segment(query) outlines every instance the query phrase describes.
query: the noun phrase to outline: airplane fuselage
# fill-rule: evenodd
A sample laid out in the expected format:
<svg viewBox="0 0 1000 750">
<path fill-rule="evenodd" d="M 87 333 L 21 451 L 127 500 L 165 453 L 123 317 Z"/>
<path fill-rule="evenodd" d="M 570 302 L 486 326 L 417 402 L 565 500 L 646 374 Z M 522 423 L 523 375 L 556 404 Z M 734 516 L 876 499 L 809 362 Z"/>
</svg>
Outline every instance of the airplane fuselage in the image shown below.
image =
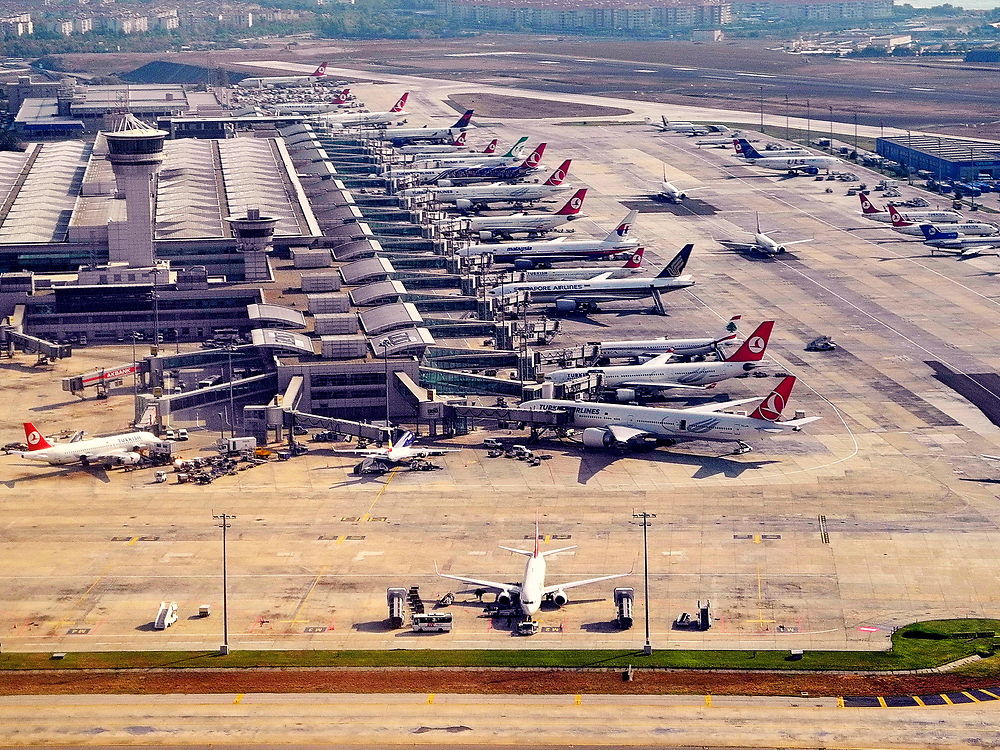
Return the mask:
<svg viewBox="0 0 1000 750">
<path fill-rule="evenodd" d="M 695 283 L 690 275 L 675 277 L 655 277 L 599 280 L 576 280 L 544 282 L 521 282 L 494 287 L 487 292 L 492 296 L 498 297 L 523 292 L 527 293 L 532 301 L 543 302 L 557 300 L 564 297 L 585 296 L 589 293 L 616 300 L 641 299 L 657 293 L 663 293 L 691 286 Z"/>
<path fill-rule="evenodd" d="M 608 242 L 599 240 L 581 240 L 564 242 L 546 241 L 531 243 L 491 244 L 475 244 L 459 249 L 458 255 L 464 257 L 491 255 L 495 262 L 504 263 L 523 259 L 544 262 L 598 258 L 633 250 L 638 247 L 638 242 L 626 240 Z"/>
<path fill-rule="evenodd" d="M 677 382 L 683 385 L 699 386 L 720 382 L 756 368 L 759 363 L 751 362 L 720 362 L 685 363 L 673 362 L 660 365 L 627 365 L 598 367 L 570 368 L 554 371 L 545 377 L 555 383 L 562 383 L 591 373 L 601 373 L 604 387 L 613 387 L 621 383 L 628 383 L 630 387 L 634 384 L 640 387 L 642 382 L 659 383 L 664 381 Z M 655 385 L 650 388 L 657 389 Z"/>
<path fill-rule="evenodd" d="M 161 442 L 157 436 L 147 432 L 133 432 L 120 435 L 79 441 L 74 443 L 56 444 L 49 448 L 18 453 L 23 458 L 55 465 L 64 465 L 81 462 L 89 457 L 105 456 L 114 453 L 122 453 L 150 447 Z"/>
<path fill-rule="evenodd" d="M 713 353 L 717 340 L 709 338 L 670 339 L 662 338 L 649 340 L 625 340 L 605 342 L 600 342 L 598 351 L 600 356 L 612 358 L 619 357 L 633 357 L 648 353 L 658 353 L 673 352 L 681 356 L 690 356 Z"/>
<path fill-rule="evenodd" d="M 546 567 L 545 557 L 540 555 L 536 557 L 528 557 L 526 563 L 519 597 L 519 601 L 522 612 L 529 617 L 534 615 L 540 608 L 544 595 Z"/>
</svg>

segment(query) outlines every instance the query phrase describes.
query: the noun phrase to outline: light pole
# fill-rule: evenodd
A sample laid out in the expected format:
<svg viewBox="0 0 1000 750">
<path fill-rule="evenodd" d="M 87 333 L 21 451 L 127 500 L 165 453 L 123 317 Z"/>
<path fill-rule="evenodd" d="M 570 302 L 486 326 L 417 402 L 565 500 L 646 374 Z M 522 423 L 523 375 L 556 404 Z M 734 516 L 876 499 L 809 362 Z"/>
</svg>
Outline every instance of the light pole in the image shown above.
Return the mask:
<svg viewBox="0 0 1000 750">
<path fill-rule="evenodd" d="M 233 344 L 227 344 L 225 348 L 227 353 L 229 383 L 228 396 L 229 404 L 230 436 L 235 438 L 235 416 L 234 397 L 233 374 L 232 356 L 233 348 Z"/>
<path fill-rule="evenodd" d="M 379 345 L 383 350 L 385 388 L 385 419 L 387 430 L 390 426 L 390 386 L 388 364 L 388 349 L 391 341 L 387 338 L 380 341 Z"/>
<path fill-rule="evenodd" d="M 807 97 L 806 101 L 807 113 L 807 134 L 806 143 L 807 147 L 811 145 L 811 102 Z"/>
<path fill-rule="evenodd" d="M 785 108 L 786 118 L 785 137 L 786 141 L 789 140 L 790 128 L 790 123 L 789 116 L 790 118 L 789 107 L 789 98 L 788 94 L 785 94 Z"/>
<path fill-rule="evenodd" d="M 764 89 L 762 85 L 759 89 L 759 101 L 760 123 L 760 131 L 764 136 Z"/>
<path fill-rule="evenodd" d="M 834 123 L 832 106 L 828 106 L 830 121 L 830 143 L 829 147 L 832 154 L 833 151 L 833 147 Z"/>
<path fill-rule="evenodd" d="M 153 325 L 154 329 L 151 347 L 151 353 L 155 355 L 158 354 L 159 338 L 159 310 L 158 306 L 157 277 L 158 268 L 154 259 L 153 274 L 152 300 L 153 314 Z"/>
<path fill-rule="evenodd" d="M 644 655 L 648 656 L 652 654 L 652 647 L 650 637 L 649 589 L 648 568 L 648 557 L 647 528 L 650 526 L 649 519 L 656 517 L 656 514 L 651 514 L 644 511 L 639 513 L 633 512 L 632 517 L 635 519 L 642 519 L 641 524 L 643 532 L 643 546 L 644 568 L 643 572 L 644 582 L 644 602 L 645 634 Z"/>
<path fill-rule="evenodd" d="M 224 513 L 211 515 L 213 519 L 220 521 L 218 525 L 222 530 L 222 551 L 223 573 L 223 643 L 220 648 L 220 655 L 229 655 L 228 622 L 228 582 L 227 559 L 227 530 L 231 525 L 229 521 L 234 520 L 237 516 Z"/>
</svg>

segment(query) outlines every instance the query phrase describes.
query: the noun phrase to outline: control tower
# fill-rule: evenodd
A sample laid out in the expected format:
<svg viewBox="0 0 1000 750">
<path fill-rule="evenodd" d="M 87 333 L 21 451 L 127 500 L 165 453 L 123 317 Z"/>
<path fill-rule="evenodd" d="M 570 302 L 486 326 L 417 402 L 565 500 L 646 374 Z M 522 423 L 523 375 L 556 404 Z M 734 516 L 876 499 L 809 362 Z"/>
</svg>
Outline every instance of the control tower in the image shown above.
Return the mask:
<svg viewBox="0 0 1000 750">
<path fill-rule="evenodd" d="M 154 218 L 157 174 L 163 159 L 164 140 L 169 133 L 149 126 L 130 113 L 125 115 L 113 130 L 102 132 L 108 147 L 107 157 L 115 176 L 119 198 L 124 198 L 126 203 L 126 216 L 124 221 L 109 223 L 109 249 L 111 262 L 123 262 L 132 267 L 150 267 L 154 265 Z"/>
<path fill-rule="evenodd" d="M 266 253 L 270 248 L 278 217 L 261 216 L 259 208 L 248 208 L 245 216 L 230 216 L 224 220 L 230 224 L 236 238 L 236 248 L 244 258 L 245 281 L 266 281 L 272 278 L 267 262 Z"/>
</svg>

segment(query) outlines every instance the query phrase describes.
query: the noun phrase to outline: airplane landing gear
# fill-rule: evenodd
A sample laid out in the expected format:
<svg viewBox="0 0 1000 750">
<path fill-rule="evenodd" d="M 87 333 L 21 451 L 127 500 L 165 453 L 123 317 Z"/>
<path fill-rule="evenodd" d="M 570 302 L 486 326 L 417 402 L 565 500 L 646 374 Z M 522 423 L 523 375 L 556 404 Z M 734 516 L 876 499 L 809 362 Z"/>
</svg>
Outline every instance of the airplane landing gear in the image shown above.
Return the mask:
<svg viewBox="0 0 1000 750">
<path fill-rule="evenodd" d="M 752 451 L 752 447 L 744 442 L 742 441 L 737 441 L 737 448 L 733 451 L 734 455 L 742 455 L 748 453 Z"/>
</svg>

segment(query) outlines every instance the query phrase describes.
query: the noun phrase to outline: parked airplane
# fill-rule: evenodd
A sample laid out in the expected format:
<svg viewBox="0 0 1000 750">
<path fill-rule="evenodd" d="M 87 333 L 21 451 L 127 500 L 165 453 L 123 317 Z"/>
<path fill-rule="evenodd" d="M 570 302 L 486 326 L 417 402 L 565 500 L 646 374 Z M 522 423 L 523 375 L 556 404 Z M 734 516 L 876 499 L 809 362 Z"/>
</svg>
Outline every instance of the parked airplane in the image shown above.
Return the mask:
<svg viewBox="0 0 1000 750">
<path fill-rule="evenodd" d="M 899 212 L 904 221 L 919 223 L 956 223 L 962 220 L 961 215 L 954 211 L 948 210 L 919 210 L 915 211 L 905 211 Z M 887 210 L 875 208 L 867 192 L 859 192 L 858 195 L 861 203 L 862 215 L 866 218 L 884 223 L 891 223 L 892 219 L 890 214 Z"/>
<path fill-rule="evenodd" d="M 563 383 L 591 374 L 600 374 L 602 387 L 616 389 L 620 401 L 633 401 L 637 393 L 648 394 L 676 388 L 701 390 L 714 384 L 751 371 L 762 365 L 768 341 L 775 321 L 766 321 L 758 326 L 735 352 L 724 360 L 695 362 L 677 362 L 672 353 L 663 353 L 641 364 L 635 365 L 603 366 L 560 369 L 547 374 L 544 379 L 557 384 Z"/>
<path fill-rule="evenodd" d="M 924 244 L 932 248 L 932 255 L 935 249 L 953 253 L 963 257 L 971 257 L 989 250 L 1000 250 L 1000 238 L 978 237 L 969 237 L 962 235 L 955 231 L 942 230 L 930 224 L 921 224 L 920 228 L 925 237 Z"/>
<path fill-rule="evenodd" d="M 303 114 L 313 114 L 331 112 L 335 112 L 347 106 L 355 107 L 360 105 L 350 94 L 350 90 L 346 88 L 336 94 L 329 103 L 317 102 L 292 102 L 275 104 L 272 108 L 276 114 L 296 113 Z"/>
<path fill-rule="evenodd" d="M 595 342 L 597 346 L 598 362 L 602 364 L 614 358 L 634 357 L 632 358 L 652 357 L 662 354 L 671 354 L 676 358 L 684 358 L 701 357 L 717 353 L 723 344 L 736 338 L 740 314 L 731 318 L 719 337 L 685 338 L 672 338 L 666 337 L 644 340 L 626 340 Z"/>
<path fill-rule="evenodd" d="M 321 124 L 327 125 L 333 128 L 355 128 L 367 125 L 384 124 L 392 121 L 402 116 L 410 92 L 405 92 L 397 101 L 390 110 L 381 112 L 360 112 L 324 113 L 316 116 L 317 121 Z"/>
<path fill-rule="evenodd" d="M 631 227 L 639 213 L 633 209 L 603 240 L 567 240 L 561 237 L 554 240 L 516 244 L 474 244 L 458 250 L 457 254 L 461 257 L 474 257 L 489 256 L 496 263 L 512 263 L 517 270 L 524 270 L 547 265 L 554 262 L 578 260 L 599 259 L 633 250 L 638 247 L 638 242 L 629 239 Z"/>
<path fill-rule="evenodd" d="M 249 88 L 287 87 L 304 85 L 318 81 L 328 77 L 326 72 L 329 62 L 323 62 L 309 75 L 285 76 L 257 77 L 245 78 L 238 82 L 238 87 Z"/>
<path fill-rule="evenodd" d="M 582 307 L 589 311 L 597 310 L 599 303 L 653 297 L 658 308 L 662 308 L 661 295 L 674 290 L 690 287 L 695 283 L 690 275 L 682 275 L 694 245 L 687 243 L 656 277 L 635 277 L 619 279 L 599 279 L 525 282 L 516 282 L 491 288 L 487 293 L 494 297 L 502 297 L 521 292 L 526 293 L 530 302 L 554 302 L 559 312 L 572 312 Z"/>
<path fill-rule="evenodd" d="M 414 459 L 443 455 L 449 453 L 458 452 L 462 449 L 421 448 L 412 446 L 416 437 L 413 432 L 406 431 L 394 442 L 390 442 L 387 447 L 380 447 L 356 449 L 334 449 L 333 453 L 347 455 L 355 455 L 373 459 L 391 464 L 404 463 Z"/>
<path fill-rule="evenodd" d="M 425 126 L 420 128 L 407 128 L 399 127 L 379 129 L 374 129 L 369 133 L 370 137 L 380 140 L 389 141 L 396 145 L 418 142 L 430 142 L 445 143 L 453 140 L 459 131 L 464 131 L 469 127 L 474 111 L 468 109 L 453 125 L 443 128 L 433 128 Z"/>
<path fill-rule="evenodd" d="M 527 144 L 528 136 L 523 136 L 503 154 L 466 152 L 462 153 L 441 155 L 429 155 L 425 157 L 416 157 L 412 163 L 415 168 L 433 168 L 453 166 L 496 165 L 512 164 L 520 160 L 520 156 Z M 406 168 L 400 170 L 405 172 Z"/>
<path fill-rule="evenodd" d="M 396 149 L 399 153 L 419 157 L 424 155 L 441 154 L 450 154 L 463 152 L 467 139 L 468 131 L 463 131 L 454 138 L 450 144 L 418 144 L 406 146 L 401 146 Z M 491 154 L 495 152 L 499 139 L 493 139 L 481 153 L 486 154 Z"/>
<path fill-rule="evenodd" d="M 640 271 L 645 249 L 639 246 L 630 256 L 624 265 L 615 268 L 587 267 L 529 270 L 514 272 L 519 275 L 510 281 L 544 281 L 582 279 L 625 278 Z"/>
<path fill-rule="evenodd" d="M 587 188 L 580 188 L 556 213 L 516 213 L 504 216 L 476 216 L 466 219 L 469 225 L 468 231 L 477 234 L 481 242 L 497 238 L 510 239 L 516 235 L 526 235 L 530 238 L 541 236 L 569 222 L 587 216 L 580 212 L 587 193 Z"/>
<path fill-rule="evenodd" d="M 812 241 L 812 238 L 780 243 L 760 230 L 759 215 L 756 216 L 756 233 L 744 232 L 753 236 L 754 240 L 750 243 L 727 240 L 715 240 L 726 248 L 742 252 L 758 253 L 762 255 L 769 256 L 785 253 L 789 246 Z"/>
<path fill-rule="evenodd" d="M 142 456 L 140 451 L 161 443 L 160 438 L 150 432 L 138 431 L 63 443 L 50 444 L 31 422 L 23 424 L 28 451 L 16 454 L 23 458 L 55 465 L 64 465 L 78 462 L 85 466 L 92 465 L 102 465 L 108 468 L 120 465 L 134 465 L 140 463 Z"/>
<path fill-rule="evenodd" d="M 828 171 L 841 163 L 839 159 L 827 156 L 804 155 L 769 156 L 760 154 L 748 142 L 742 141 L 744 152 L 749 163 L 756 167 L 778 171 L 784 171 L 790 175 L 801 174 L 817 175 L 822 168 Z"/>
<path fill-rule="evenodd" d="M 538 171 L 546 143 L 541 143 L 521 164 L 509 165 L 483 166 L 478 165 L 408 170 L 404 176 L 413 180 L 419 184 L 434 184 L 444 187 L 450 187 L 455 183 L 487 182 L 496 180 L 507 181 L 516 181 Z"/>
<path fill-rule="evenodd" d="M 661 123 L 650 123 L 657 129 L 664 132 L 676 133 L 690 135 L 701 135 L 716 132 L 725 132 L 726 128 L 718 125 L 708 124 L 696 124 L 691 122 L 681 121 L 669 121 L 665 115 L 661 115 Z"/>
<path fill-rule="evenodd" d="M 531 204 L 569 190 L 570 186 L 562 185 L 571 165 L 571 160 L 565 160 L 544 183 L 526 183 L 512 184 L 496 183 L 450 187 L 431 187 L 409 188 L 399 191 L 402 196 L 415 196 L 430 193 L 435 201 L 443 203 L 454 203 L 458 209 L 465 211 L 478 207 L 486 207 L 492 204 L 509 204 L 520 205 Z"/>
<path fill-rule="evenodd" d="M 649 438 L 668 446 L 686 440 L 736 441 L 738 445 L 737 453 L 746 453 L 752 449 L 744 440 L 756 436 L 781 433 L 787 430 L 800 431 L 805 425 L 818 420 L 818 416 L 781 421 L 781 415 L 790 397 L 796 378 L 788 375 L 761 401 L 750 415 L 727 413 L 722 410 L 758 400 L 753 398 L 681 408 L 648 407 L 550 399 L 531 400 L 520 404 L 523 409 L 569 412 L 572 426 L 583 428 L 582 439 L 584 446 L 590 448 L 610 448 L 624 451 L 631 447 L 642 447 Z"/>
<path fill-rule="evenodd" d="M 961 222 L 946 225 L 946 231 L 952 231 L 971 236 L 993 236 L 1000 233 L 1000 227 L 991 223 L 973 222 Z M 924 233 L 918 224 L 905 220 L 900 212 L 892 203 L 887 203 L 887 209 L 890 216 L 893 230 L 902 234 L 924 237 Z"/>
<path fill-rule="evenodd" d="M 735 148 L 736 156 L 745 158 L 751 163 L 760 158 L 809 156 L 811 152 L 803 148 L 796 147 L 785 149 L 772 149 L 759 152 L 747 139 L 741 138 L 737 138 L 730 141 Z"/>
<path fill-rule="evenodd" d="M 576 545 L 547 551 L 540 551 L 538 525 L 536 520 L 535 529 L 534 550 L 530 551 L 507 547 L 500 545 L 501 549 L 528 557 L 521 583 L 505 583 L 457 575 L 438 573 L 440 577 L 458 581 L 467 584 L 492 590 L 497 592 L 497 603 L 505 606 L 513 604 L 516 596 L 518 605 L 525 616 L 531 617 L 538 611 L 545 600 L 550 601 L 558 607 L 564 606 L 570 600 L 565 590 L 604 581 L 625 577 L 632 573 L 613 574 L 553 585 L 545 586 L 546 564 L 547 557 L 576 548 Z"/>
<path fill-rule="evenodd" d="M 683 191 L 679 189 L 666 179 L 666 173 L 664 168 L 663 178 L 658 192 L 653 197 L 655 200 L 659 200 L 674 204 L 678 204 L 687 198 L 687 194 Z M 693 189 L 696 190 L 704 189 L 699 187 Z"/>
</svg>

